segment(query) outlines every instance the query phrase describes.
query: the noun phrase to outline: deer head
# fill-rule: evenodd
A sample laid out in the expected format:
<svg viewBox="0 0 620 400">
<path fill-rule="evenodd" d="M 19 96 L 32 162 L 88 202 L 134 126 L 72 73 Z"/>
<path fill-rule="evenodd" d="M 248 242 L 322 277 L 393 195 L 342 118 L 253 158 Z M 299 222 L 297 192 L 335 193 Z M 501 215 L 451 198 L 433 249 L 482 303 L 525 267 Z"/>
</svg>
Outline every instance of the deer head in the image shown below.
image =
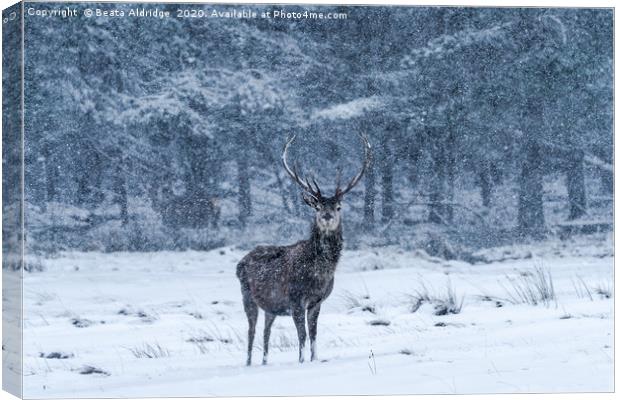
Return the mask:
<svg viewBox="0 0 620 400">
<path fill-rule="evenodd" d="M 301 177 L 295 164 L 291 169 L 287 162 L 287 152 L 290 146 L 295 139 L 295 135 L 291 136 L 286 142 L 282 156 L 283 165 L 288 174 L 302 189 L 302 196 L 306 204 L 310 206 L 316 211 L 315 220 L 319 229 L 324 232 L 333 232 L 339 228 L 341 220 L 341 202 L 345 194 L 352 190 L 359 182 L 371 160 L 371 148 L 366 135 L 359 134 L 364 144 L 364 161 L 360 170 L 349 182 L 343 189 L 340 184 L 340 173 L 338 173 L 335 194 L 330 197 L 323 195 L 318 184 L 314 178 Z"/>
</svg>

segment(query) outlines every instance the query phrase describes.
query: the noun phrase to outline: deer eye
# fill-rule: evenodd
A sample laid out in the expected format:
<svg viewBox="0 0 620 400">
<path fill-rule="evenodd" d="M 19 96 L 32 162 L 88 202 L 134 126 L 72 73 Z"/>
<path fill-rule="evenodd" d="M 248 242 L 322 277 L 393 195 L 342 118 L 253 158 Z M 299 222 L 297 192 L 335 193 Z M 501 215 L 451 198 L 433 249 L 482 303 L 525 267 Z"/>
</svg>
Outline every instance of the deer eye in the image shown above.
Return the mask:
<svg viewBox="0 0 620 400">
<path fill-rule="evenodd" d="M 337 205 L 336 209 L 339 211 L 341 210 L 341 205 Z"/>
</svg>

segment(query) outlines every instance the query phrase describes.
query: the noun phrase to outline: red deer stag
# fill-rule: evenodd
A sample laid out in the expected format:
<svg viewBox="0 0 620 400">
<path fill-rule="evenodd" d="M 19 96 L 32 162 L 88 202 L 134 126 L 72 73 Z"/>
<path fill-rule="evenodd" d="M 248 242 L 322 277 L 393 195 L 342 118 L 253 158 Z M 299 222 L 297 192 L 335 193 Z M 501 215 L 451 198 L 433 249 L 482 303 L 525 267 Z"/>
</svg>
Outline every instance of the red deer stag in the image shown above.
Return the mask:
<svg viewBox="0 0 620 400">
<path fill-rule="evenodd" d="M 287 163 L 287 152 L 295 136 L 290 137 L 285 146 L 282 157 L 284 169 L 301 188 L 304 201 L 316 211 L 309 238 L 288 246 L 259 246 L 250 252 L 238 263 L 236 273 L 240 281 L 244 308 L 249 324 L 248 334 L 247 365 L 251 365 L 252 350 L 259 307 L 265 312 L 263 364 L 267 363 L 269 337 L 272 324 L 277 316 L 292 315 L 297 332 L 299 343 L 299 362 L 303 363 L 306 338 L 306 311 L 311 350 L 311 362 L 317 359 L 316 345 L 317 325 L 321 304 L 330 294 L 333 288 L 335 271 L 340 257 L 343 245 L 341 214 L 341 200 L 359 182 L 371 160 L 371 148 L 366 136 L 360 135 L 364 143 L 364 161 L 361 169 L 344 188 L 340 187 L 339 178 L 334 196 L 328 197 L 323 195 L 316 181 L 302 178 L 294 166 L 292 170 Z"/>
</svg>

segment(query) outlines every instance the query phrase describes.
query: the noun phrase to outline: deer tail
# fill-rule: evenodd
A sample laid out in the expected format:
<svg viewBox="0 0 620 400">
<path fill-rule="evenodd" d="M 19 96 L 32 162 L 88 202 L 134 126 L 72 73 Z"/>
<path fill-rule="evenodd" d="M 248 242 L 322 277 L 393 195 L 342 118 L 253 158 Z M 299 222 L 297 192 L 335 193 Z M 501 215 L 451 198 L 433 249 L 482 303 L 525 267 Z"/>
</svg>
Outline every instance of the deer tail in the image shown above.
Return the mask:
<svg viewBox="0 0 620 400">
<path fill-rule="evenodd" d="M 238 279 L 243 281 L 245 278 L 246 272 L 245 267 L 245 263 L 242 259 L 237 265 L 236 270 L 236 275 L 238 278 Z"/>
</svg>

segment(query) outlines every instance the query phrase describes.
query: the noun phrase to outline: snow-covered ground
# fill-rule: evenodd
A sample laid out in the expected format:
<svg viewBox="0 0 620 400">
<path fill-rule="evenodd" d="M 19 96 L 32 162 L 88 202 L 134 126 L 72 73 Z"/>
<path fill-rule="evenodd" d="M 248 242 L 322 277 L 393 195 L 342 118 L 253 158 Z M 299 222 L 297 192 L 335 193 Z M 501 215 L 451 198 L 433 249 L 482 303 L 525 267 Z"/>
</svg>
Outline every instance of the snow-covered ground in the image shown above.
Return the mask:
<svg viewBox="0 0 620 400">
<path fill-rule="evenodd" d="M 570 243 L 495 250 L 487 254 L 501 261 L 472 265 L 463 262 L 434 259 L 419 251 L 407 252 L 392 248 L 344 252 L 337 274 L 334 292 L 324 305 L 319 322 L 318 350 L 321 362 L 297 364 L 297 339 L 291 318 L 277 318 L 272 331 L 270 365 L 261 367 L 262 315 L 258 326 L 253 367 L 244 367 L 247 325 L 234 266 L 246 252 L 228 247 L 206 252 L 112 253 L 64 253 L 55 258 L 42 260 L 46 271 L 25 275 L 24 397 L 84 397 L 381 394 L 613 391 L 613 299 L 606 296 L 613 291 L 613 261 L 610 238 L 603 238 L 603 244 L 581 250 Z M 537 269 L 551 274 L 556 297 L 546 305 L 519 304 L 518 289 L 533 288 Z M 446 299 L 449 286 L 456 294 L 456 307 L 463 300 L 460 314 L 436 315 L 435 305 L 426 301 L 413 313 L 416 292 Z"/>
</svg>

